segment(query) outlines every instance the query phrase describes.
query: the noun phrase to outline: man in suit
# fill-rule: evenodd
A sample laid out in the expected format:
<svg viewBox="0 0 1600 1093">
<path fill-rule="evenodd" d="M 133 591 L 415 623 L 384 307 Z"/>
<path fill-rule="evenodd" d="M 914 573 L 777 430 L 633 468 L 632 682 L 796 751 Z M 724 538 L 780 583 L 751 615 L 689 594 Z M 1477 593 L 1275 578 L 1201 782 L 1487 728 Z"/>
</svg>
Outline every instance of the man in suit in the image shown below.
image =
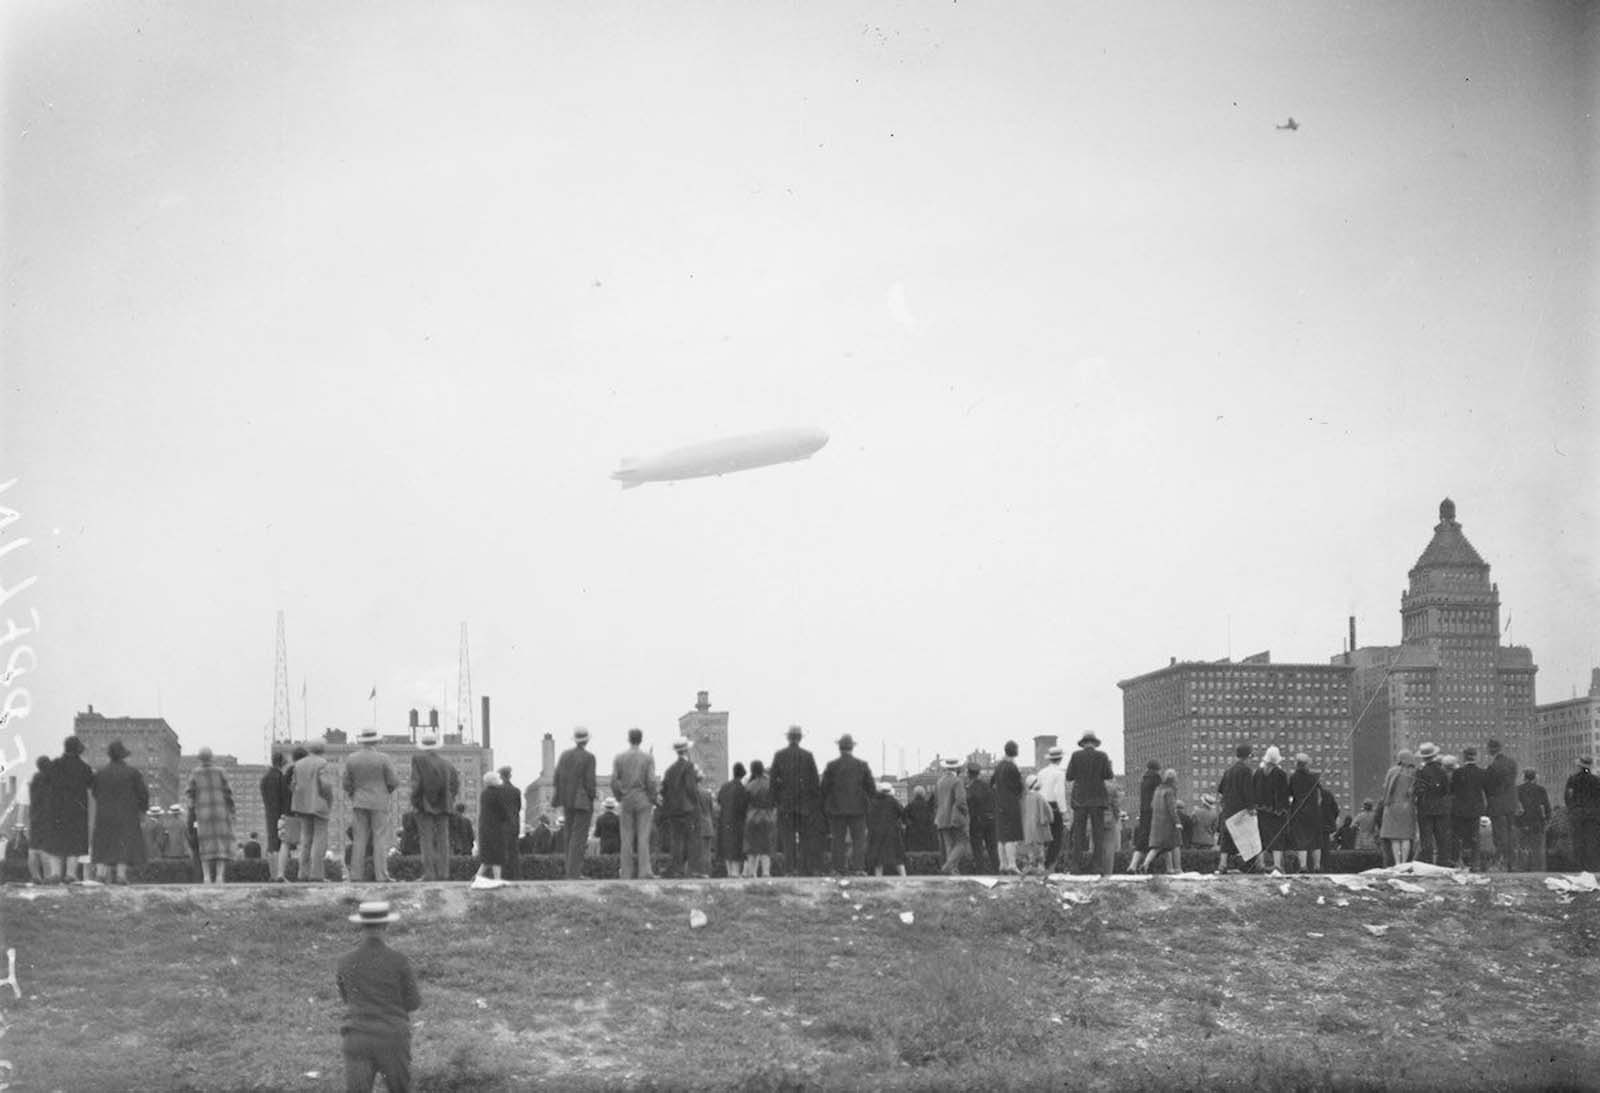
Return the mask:
<svg viewBox="0 0 1600 1093">
<path fill-rule="evenodd" d="M 650 838 L 655 799 L 659 791 L 653 757 L 642 749 L 642 730 L 632 727 L 628 733 L 629 747 L 614 758 L 610 789 L 618 804 L 618 818 L 621 853 L 619 874 L 622 879 L 650 879 L 654 877 L 650 849 Z"/>
<path fill-rule="evenodd" d="M 450 824 L 456 798 L 460 789 L 459 772 L 437 751 L 440 745 L 436 733 L 428 732 L 421 739 L 419 752 L 412 757 L 411 803 L 417 821 L 424 880 L 444 881 L 448 879 L 450 855 Z"/>
<path fill-rule="evenodd" d="M 1588 755 L 1577 759 L 1577 768 L 1565 784 L 1563 797 L 1570 827 L 1572 851 L 1576 868 L 1586 871 L 1600 870 L 1600 778 L 1593 773 L 1594 759 Z"/>
<path fill-rule="evenodd" d="M 1518 830 L 1517 836 L 1518 868 L 1523 871 L 1545 872 L 1546 868 L 1546 832 L 1551 816 L 1551 807 L 1546 789 L 1536 782 L 1536 770 L 1529 768 L 1523 771 L 1524 782 L 1518 788 L 1520 813 L 1517 820 Z"/>
<path fill-rule="evenodd" d="M 1416 756 L 1424 761 L 1417 770 L 1412 788 L 1419 831 L 1419 860 L 1443 866 L 1453 861 L 1451 821 L 1452 807 L 1451 774 L 1443 767 L 1438 747 L 1431 743 L 1422 743 Z"/>
<path fill-rule="evenodd" d="M 1485 789 L 1487 804 L 1487 814 L 1491 821 L 1495 867 L 1502 872 L 1513 869 L 1516 857 L 1514 820 L 1519 808 L 1517 777 L 1518 765 L 1514 759 L 1503 752 L 1501 742 L 1496 739 L 1488 739 L 1486 746 L 1490 758 L 1485 771 Z"/>
<path fill-rule="evenodd" d="M 1092 841 L 1099 874 L 1104 877 L 1110 874 L 1116 847 L 1111 846 L 1106 835 L 1106 811 L 1110 803 L 1107 786 L 1113 777 L 1112 766 L 1108 756 L 1098 750 L 1100 739 L 1091 731 L 1086 731 L 1080 738 L 1077 749 L 1068 762 L 1065 776 L 1073 818 L 1070 837 L 1070 864 L 1072 873 L 1083 872 L 1086 867 L 1084 859 Z"/>
<path fill-rule="evenodd" d="M 801 726 L 795 725 L 786 730 L 787 746 L 777 752 L 769 768 L 772 791 L 777 810 L 778 851 L 782 855 L 785 874 L 791 876 L 815 874 L 816 856 L 810 830 L 820 802 L 820 781 L 813 754 L 799 745 L 803 734 Z"/>
<path fill-rule="evenodd" d="M 1255 803 L 1253 771 L 1247 761 L 1252 753 L 1251 745 L 1242 743 L 1236 746 L 1236 759 L 1219 781 L 1217 793 L 1220 804 L 1219 852 L 1217 874 L 1228 873 L 1230 854 L 1237 857 L 1239 853 L 1227 824 L 1228 819 L 1239 812 L 1252 811 Z M 1254 859 L 1245 862 L 1241 857 L 1241 869 L 1249 869 Z"/>
<path fill-rule="evenodd" d="M 942 760 L 943 773 L 934 788 L 934 821 L 938 830 L 945 861 L 941 871 L 952 876 L 958 872 L 961 862 L 971 856 L 970 835 L 970 817 L 965 785 L 958 774 L 962 764 L 959 758 L 952 757 Z"/>
<path fill-rule="evenodd" d="M 574 745 L 559 756 L 554 779 L 554 804 L 562 810 L 566 828 L 566 879 L 580 879 L 597 793 L 595 757 L 586 750 L 590 734 L 587 728 L 580 726 L 573 731 Z"/>
<path fill-rule="evenodd" d="M 279 818 L 292 811 L 289 795 L 289 787 L 285 771 L 285 757 L 282 751 L 274 750 L 271 757 L 271 765 L 260 781 L 259 787 L 266 818 L 269 879 L 275 882 L 283 880 L 286 859 L 279 831 Z"/>
<path fill-rule="evenodd" d="M 1463 866 L 1482 871 L 1488 864 L 1478 852 L 1479 821 L 1486 815 L 1487 806 L 1486 785 L 1486 772 L 1476 764 L 1477 752 L 1473 747 L 1463 748 L 1461 764 L 1452 775 L 1452 824 L 1456 847 Z"/>
<path fill-rule="evenodd" d="M 321 881 L 325 879 L 325 871 L 329 821 L 333 796 L 333 788 L 323 741 L 313 741 L 308 746 L 307 755 L 295 763 L 293 777 L 292 810 L 300 820 L 299 878 L 303 881 Z"/>
<path fill-rule="evenodd" d="M 846 871 L 845 840 L 849 838 L 848 872 L 854 875 L 865 875 L 866 814 L 869 802 L 876 796 L 877 789 L 867 764 L 853 756 L 854 738 L 847 732 L 836 741 L 841 754 L 827 765 L 820 779 L 820 796 L 829 827 L 832 873 L 842 876 Z"/>
<path fill-rule="evenodd" d="M 979 873 L 993 873 L 998 869 L 995 830 L 995 796 L 991 785 L 980 777 L 982 769 L 977 762 L 967 764 L 965 790 L 969 816 L 969 839 L 975 871 Z"/>
<path fill-rule="evenodd" d="M 678 738 L 673 745 L 678 757 L 661 778 L 661 813 L 669 860 L 667 876 L 682 877 L 688 874 L 696 852 L 699 805 L 699 774 L 688 755 L 691 743 L 686 739 Z"/>
<path fill-rule="evenodd" d="M 392 838 L 391 797 L 399 782 L 391 759 L 376 747 L 381 735 L 376 728 L 362 729 L 356 738 L 360 748 L 345 759 L 342 783 L 351 811 L 352 843 L 350 880 L 358 882 L 364 880 L 368 847 L 370 842 L 375 883 L 388 883 L 388 851 Z"/>
</svg>

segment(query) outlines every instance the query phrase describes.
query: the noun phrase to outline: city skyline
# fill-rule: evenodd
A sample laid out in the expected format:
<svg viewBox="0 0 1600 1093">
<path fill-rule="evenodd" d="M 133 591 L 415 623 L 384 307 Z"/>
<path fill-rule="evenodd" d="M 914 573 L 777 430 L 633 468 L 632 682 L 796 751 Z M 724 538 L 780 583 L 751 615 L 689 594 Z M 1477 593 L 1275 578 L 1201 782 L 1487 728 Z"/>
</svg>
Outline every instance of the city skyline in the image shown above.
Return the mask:
<svg viewBox="0 0 1600 1093">
<path fill-rule="evenodd" d="M 285 612 L 291 719 L 353 730 L 399 731 L 412 705 L 454 716 L 459 624 L 470 626 L 474 693 L 493 696 L 495 760 L 536 776 L 540 737 L 587 724 L 604 761 L 636 724 L 660 757 L 699 690 L 729 714 L 729 760 L 769 757 L 795 722 L 820 758 L 848 731 L 874 770 L 1093 728 L 1121 758 L 1121 680 L 1155 665 L 1271 652 L 1279 662 L 1326 661 L 1355 615 L 1363 644 L 1399 644 L 1398 594 L 1444 496 L 1494 569 L 1508 641 L 1535 650 L 1539 703 L 1584 691 L 1597 660 L 1595 208 L 1596 18 L 1585 8 L 1476 3 L 1380 9 L 1218 3 L 1201 9 L 848 5 L 690 13 L 628 7 L 333 10 L 139 8 L 95 0 L 73 7 L 7 6 L 0 134 L 8 318 L 0 337 L 0 504 L 13 511 L 0 561 L 4 606 L 34 653 L 9 723 L 32 755 L 56 753 L 78 710 L 167 718 L 185 745 L 254 758 L 273 714 L 275 617 Z M 776 428 L 820 429 L 830 440 L 807 461 L 623 492 L 610 477 L 624 459 Z"/>
</svg>

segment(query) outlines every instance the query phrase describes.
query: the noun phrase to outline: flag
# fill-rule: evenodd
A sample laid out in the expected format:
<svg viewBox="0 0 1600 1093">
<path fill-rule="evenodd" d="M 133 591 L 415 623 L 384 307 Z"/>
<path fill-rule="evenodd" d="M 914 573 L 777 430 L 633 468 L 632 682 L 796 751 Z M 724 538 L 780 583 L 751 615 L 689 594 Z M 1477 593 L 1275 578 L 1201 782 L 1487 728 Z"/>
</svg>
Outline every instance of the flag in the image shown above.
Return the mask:
<svg viewBox="0 0 1600 1093">
<path fill-rule="evenodd" d="M 376 687 L 374 686 L 369 696 L 369 700 L 374 700 L 376 697 Z"/>
</svg>

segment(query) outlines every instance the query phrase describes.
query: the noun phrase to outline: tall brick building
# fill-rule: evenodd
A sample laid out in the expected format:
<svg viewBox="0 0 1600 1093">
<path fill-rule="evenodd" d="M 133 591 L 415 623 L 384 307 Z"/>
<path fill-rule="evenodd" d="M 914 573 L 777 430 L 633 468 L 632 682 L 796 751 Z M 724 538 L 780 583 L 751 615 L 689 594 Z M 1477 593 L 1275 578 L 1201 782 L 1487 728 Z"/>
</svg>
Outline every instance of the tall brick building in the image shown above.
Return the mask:
<svg viewBox="0 0 1600 1093">
<path fill-rule="evenodd" d="M 1352 755 L 1355 790 L 1363 796 L 1377 796 L 1396 751 L 1430 741 L 1452 755 L 1471 745 L 1481 753 L 1488 738 L 1498 738 L 1513 757 L 1524 764 L 1532 758 L 1536 669 L 1529 648 L 1500 645 L 1499 588 L 1490 581 L 1490 568 L 1463 534 L 1452 500 L 1442 501 L 1433 537 L 1409 573 L 1409 588 L 1401 595 L 1402 645 L 1358 648 L 1333 659 L 1353 667 L 1357 717 L 1354 729 Z"/>
<path fill-rule="evenodd" d="M 1124 808 L 1131 816 L 1137 813 L 1140 780 L 1150 758 L 1177 771 L 1179 798 L 1192 805 L 1200 792 L 1213 792 L 1240 742 L 1252 744 L 1257 759 L 1269 744 L 1278 746 L 1286 769 L 1293 769 L 1293 755 L 1306 752 L 1325 786 L 1344 808 L 1351 804 L 1349 737 L 1351 718 L 1351 668 L 1340 664 L 1273 664 L 1267 652 L 1237 661 L 1179 662 L 1118 684 L 1124 695 Z"/>
<path fill-rule="evenodd" d="M 439 754 L 457 770 L 461 789 L 456 802 L 467 805 L 467 814 L 476 829 L 483 774 L 495 768 L 492 748 L 464 740 L 461 733 L 447 733 L 440 736 Z M 343 790 L 344 761 L 350 754 L 361 749 L 343 730 L 328 729 L 323 735 L 329 776 L 335 788 L 329 826 L 328 848 L 342 857 L 346 841 L 346 830 L 352 823 L 348 799 Z M 398 787 L 391 797 L 390 808 L 394 845 L 398 846 L 402 830 L 403 815 L 411 809 L 411 760 L 421 749 L 409 733 L 382 735 L 375 748 L 390 758 L 397 776 Z"/>
<path fill-rule="evenodd" d="M 1576 760 L 1581 757 L 1594 757 L 1600 753 L 1600 668 L 1594 668 L 1591 675 L 1591 685 L 1587 695 L 1535 707 L 1536 726 L 1530 759 L 1523 762 L 1538 769 L 1540 781 L 1549 787 L 1557 804 L 1566 779 L 1576 770 Z"/>
<path fill-rule="evenodd" d="M 725 711 L 711 711 L 708 691 L 698 691 L 695 708 L 679 717 L 679 734 L 693 743 L 690 758 L 700 772 L 703 779 L 710 779 L 713 792 L 730 778 L 728 726 L 729 714 Z"/>
<path fill-rule="evenodd" d="M 131 753 L 127 761 L 143 773 L 153 804 L 168 806 L 179 803 L 187 784 L 187 776 L 180 777 L 180 747 L 178 735 L 163 718 L 108 717 L 96 712 L 90 704 L 86 712 L 75 714 L 73 732 L 85 745 L 84 760 L 97 771 L 108 762 L 107 747 L 114 740 L 121 740 Z"/>
</svg>

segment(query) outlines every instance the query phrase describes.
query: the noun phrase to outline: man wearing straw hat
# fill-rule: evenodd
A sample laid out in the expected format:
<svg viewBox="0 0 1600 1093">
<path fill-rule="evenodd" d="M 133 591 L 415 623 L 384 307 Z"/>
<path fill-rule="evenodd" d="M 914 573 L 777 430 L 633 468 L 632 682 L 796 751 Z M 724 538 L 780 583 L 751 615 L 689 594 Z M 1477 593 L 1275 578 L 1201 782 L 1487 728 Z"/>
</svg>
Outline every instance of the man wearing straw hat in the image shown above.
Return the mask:
<svg viewBox="0 0 1600 1093">
<path fill-rule="evenodd" d="M 345 758 L 342 782 L 344 791 L 349 801 L 352 819 L 352 846 L 350 879 L 357 882 L 364 880 L 368 846 L 371 846 L 375 883 L 388 883 L 388 849 L 392 839 L 391 798 L 399 783 L 392 761 L 376 747 L 381 735 L 375 727 L 358 732 L 357 741 L 360 749 Z"/>
<path fill-rule="evenodd" d="M 336 981 L 347 1012 L 341 1026 L 347 1090 L 369 1093 L 376 1075 L 383 1074 L 389 1093 L 411 1090 L 411 1030 L 409 1014 L 420 1007 L 421 999 L 409 959 L 386 945 L 384 938 L 388 924 L 397 921 L 387 901 L 361 902 L 357 913 L 348 919 L 362 927 L 362 938 L 357 947 L 339 960 Z"/>
</svg>

